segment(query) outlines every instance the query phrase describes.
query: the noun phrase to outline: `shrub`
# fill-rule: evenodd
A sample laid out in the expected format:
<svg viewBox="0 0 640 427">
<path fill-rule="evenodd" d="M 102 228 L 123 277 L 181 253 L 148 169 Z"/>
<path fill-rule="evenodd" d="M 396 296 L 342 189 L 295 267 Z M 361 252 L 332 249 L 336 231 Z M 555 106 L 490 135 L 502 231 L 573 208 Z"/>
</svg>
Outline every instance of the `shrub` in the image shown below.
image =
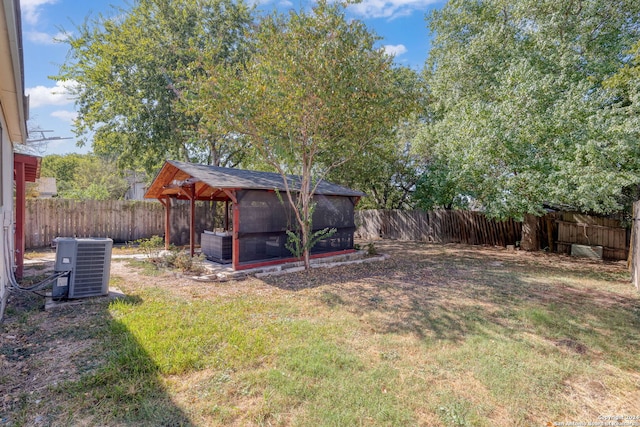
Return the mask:
<svg viewBox="0 0 640 427">
<path fill-rule="evenodd" d="M 373 256 L 378 254 L 377 250 L 373 242 L 371 242 L 366 245 L 367 250 L 367 255 Z"/>
<path fill-rule="evenodd" d="M 160 251 L 164 248 L 164 240 L 161 236 L 155 235 L 149 238 L 143 238 L 136 240 L 141 250 L 147 258 L 152 259 L 158 259 Z"/>
<path fill-rule="evenodd" d="M 202 264 L 202 262 L 207 258 L 202 254 L 192 258 L 188 252 L 176 250 L 172 250 L 162 256 L 163 265 L 169 268 L 174 268 L 184 273 L 202 274 L 206 271 Z"/>
</svg>

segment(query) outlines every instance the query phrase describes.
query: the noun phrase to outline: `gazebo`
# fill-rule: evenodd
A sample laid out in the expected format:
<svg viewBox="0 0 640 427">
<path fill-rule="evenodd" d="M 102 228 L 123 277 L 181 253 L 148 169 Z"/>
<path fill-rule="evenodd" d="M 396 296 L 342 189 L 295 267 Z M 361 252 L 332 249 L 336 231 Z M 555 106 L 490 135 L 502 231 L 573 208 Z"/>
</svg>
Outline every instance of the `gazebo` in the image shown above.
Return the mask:
<svg viewBox="0 0 640 427">
<path fill-rule="evenodd" d="M 201 236 L 201 248 L 208 258 L 220 262 L 231 262 L 234 270 L 240 270 L 283 263 L 295 260 L 285 245 L 287 241 L 287 230 L 295 231 L 296 224 L 292 209 L 287 199 L 281 174 L 220 167 L 169 160 L 163 166 L 145 194 L 145 198 L 157 199 L 165 206 L 165 244 L 168 249 L 170 239 L 171 207 L 173 199 L 188 200 L 191 206 L 190 225 L 190 250 L 193 257 L 196 242 L 195 229 L 195 201 L 216 201 L 225 203 L 224 232 L 205 231 Z M 321 180 L 314 194 L 313 230 L 336 228 L 334 234 L 318 242 L 310 251 L 313 258 L 353 252 L 353 235 L 355 230 L 354 209 L 364 193 Z M 289 188 L 294 190 L 299 189 L 300 178 L 296 176 L 287 176 Z M 232 217 L 230 222 L 228 205 L 232 205 Z"/>
</svg>

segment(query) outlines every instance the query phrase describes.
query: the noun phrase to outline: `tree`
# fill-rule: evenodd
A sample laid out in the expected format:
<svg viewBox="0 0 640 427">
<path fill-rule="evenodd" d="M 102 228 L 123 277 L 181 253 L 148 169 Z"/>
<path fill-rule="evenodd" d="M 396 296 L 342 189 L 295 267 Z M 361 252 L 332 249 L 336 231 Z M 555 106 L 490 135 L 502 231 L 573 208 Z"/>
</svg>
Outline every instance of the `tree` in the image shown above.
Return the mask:
<svg viewBox="0 0 640 427">
<path fill-rule="evenodd" d="M 454 0 L 430 16 L 429 25 L 435 36 L 427 67 L 427 79 L 433 102 L 433 120 L 423 128 L 420 138 L 421 150 L 428 162 L 428 170 L 436 170 L 434 181 L 426 174 L 428 194 L 441 201 L 458 197 L 464 200 L 477 200 L 490 216 L 522 218 L 526 214 L 540 214 L 545 203 L 573 206 L 584 211 L 607 213 L 624 209 L 625 191 L 640 184 L 640 147 L 637 143 L 640 128 L 630 126 L 619 97 L 603 83 L 629 61 L 627 52 L 639 37 L 640 3 L 630 0 L 539 1 L 535 0 L 491 0 L 479 2 L 472 0 Z"/>
<path fill-rule="evenodd" d="M 415 71 L 405 67 L 395 67 L 393 71 L 395 78 L 395 83 L 414 112 L 401 119 L 397 126 L 388 129 L 388 135 L 381 134 L 379 141 L 358 154 L 348 162 L 331 171 L 328 177 L 330 180 L 365 192 L 367 196 L 360 202 L 359 207 L 374 209 L 408 209 L 414 206 L 413 196 L 422 166 L 418 155 L 416 155 L 412 147 L 416 134 L 428 111 L 424 79 Z"/>
<path fill-rule="evenodd" d="M 614 93 L 617 106 L 618 115 L 623 118 L 622 122 L 619 126 L 626 128 L 627 131 L 640 129 L 640 41 L 637 41 L 630 51 L 626 52 L 628 61 L 619 71 L 604 82 L 604 85 Z M 625 205 L 631 205 L 640 198 L 640 184 L 625 189 Z"/>
<path fill-rule="evenodd" d="M 49 155 L 42 158 L 41 177 L 55 177 L 58 190 L 58 198 L 85 200 L 117 200 L 123 198 L 129 186 L 125 179 L 114 172 L 115 166 L 113 161 L 90 154 L 69 154 L 65 155 Z"/>
<path fill-rule="evenodd" d="M 237 147 L 241 141 L 230 137 L 217 125 L 218 119 L 209 115 L 204 121 L 199 109 L 199 96 L 194 91 L 199 80 L 208 78 L 203 65 L 207 63 L 238 63 L 245 59 L 244 29 L 252 22 L 252 12 L 242 1 L 222 0 L 188 0 L 177 2 L 166 0 L 137 0 L 130 10 L 118 9 L 112 18 L 101 16 L 78 27 L 66 41 L 70 47 L 69 55 L 56 80 L 71 81 L 79 111 L 75 124 L 76 135 L 83 136 L 82 144 L 92 138 L 94 152 L 117 157 L 120 166 L 135 169 L 142 166 L 151 174 L 168 157 L 217 165 L 236 164 L 244 154 Z"/>
<path fill-rule="evenodd" d="M 312 229 L 313 195 L 319 182 L 333 170 L 383 142 L 412 105 L 412 93 L 406 93 L 396 80 L 391 58 L 374 46 L 376 38 L 360 21 L 346 21 L 344 14 L 344 5 L 321 1 L 309 12 L 291 12 L 286 16 L 275 13 L 265 16 L 254 37 L 254 53 L 242 69 L 230 69 L 228 80 L 211 80 L 212 102 L 227 113 L 227 120 L 237 134 L 246 136 L 262 159 L 282 175 L 286 190 L 286 201 L 293 207 L 305 264 L 309 267 L 309 250 L 313 240 Z M 286 176 L 289 172 L 300 176 L 299 188 L 289 188 Z"/>
<path fill-rule="evenodd" d="M 420 158 L 412 152 L 412 144 L 418 121 L 414 118 L 399 125 L 396 132 L 378 143 L 361 152 L 348 162 L 331 171 L 327 178 L 333 182 L 339 183 L 362 191 L 368 195 L 359 204 L 359 208 L 368 209 L 408 209 L 413 207 L 413 196 L 420 173 Z"/>
</svg>

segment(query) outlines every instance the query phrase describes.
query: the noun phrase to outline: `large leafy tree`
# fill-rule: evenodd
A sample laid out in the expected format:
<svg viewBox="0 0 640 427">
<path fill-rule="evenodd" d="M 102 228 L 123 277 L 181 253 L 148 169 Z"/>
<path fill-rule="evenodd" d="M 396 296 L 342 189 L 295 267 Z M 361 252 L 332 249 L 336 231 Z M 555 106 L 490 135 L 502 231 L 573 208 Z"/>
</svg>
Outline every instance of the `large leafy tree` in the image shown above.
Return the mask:
<svg viewBox="0 0 640 427">
<path fill-rule="evenodd" d="M 412 151 L 412 142 L 415 137 L 415 131 L 419 122 L 414 118 L 399 125 L 395 134 L 361 152 L 347 163 L 338 167 L 329 174 L 330 180 L 364 192 L 368 195 L 359 203 L 358 207 L 364 209 L 409 209 L 414 206 L 413 195 L 420 175 L 421 165 L 420 158 Z"/>
<path fill-rule="evenodd" d="M 429 25 L 435 35 L 426 73 L 434 103 L 432 121 L 424 127 L 420 140 L 428 171 L 421 183 L 426 206 L 476 200 L 494 217 L 517 217 L 540 213 L 545 203 L 573 206 L 584 211 L 605 213 L 624 209 L 626 192 L 640 183 L 640 162 L 639 127 L 628 126 L 628 114 L 622 109 L 621 97 L 603 83 L 630 61 L 627 52 L 638 39 L 640 25 L 640 3 L 633 0 L 485 0 L 453 0 L 430 16 Z"/>
<path fill-rule="evenodd" d="M 58 191 L 57 197 L 66 199 L 87 200 L 117 200 L 123 198 L 129 186 L 126 179 L 114 172 L 115 166 L 112 160 L 91 154 L 48 155 L 42 158 L 41 177 L 55 177 Z"/>
<path fill-rule="evenodd" d="M 197 82 L 209 78 L 203 64 L 242 62 L 246 57 L 244 30 L 252 21 L 252 11 L 242 1 L 222 0 L 186 0 L 179 2 L 168 0 L 136 0 L 130 10 L 117 10 L 113 17 L 100 16 L 79 26 L 67 40 L 71 50 L 56 79 L 73 82 L 79 113 L 75 125 L 76 134 L 84 137 L 83 144 L 92 139 L 94 151 L 98 154 L 116 155 L 121 166 L 132 168 L 142 166 L 151 173 L 167 157 L 214 164 L 232 165 L 241 160 L 240 140 L 231 137 L 221 128 L 217 117 L 202 118 Z"/>
<path fill-rule="evenodd" d="M 376 147 L 391 135 L 391 131 L 412 105 L 412 97 L 398 81 L 391 58 L 374 46 L 377 39 L 359 20 L 348 21 L 344 15 L 344 5 L 321 1 L 309 11 L 291 12 L 287 15 L 273 13 L 262 19 L 254 39 L 254 53 L 244 68 L 231 70 L 231 79 L 211 81 L 213 104 L 224 110 L 229 123 L 238 135 L 246 136 L 262 160 L 281 174 L 286 185 L 286 174 L 293 173 L 301 177 L 300 189 L 288 188 L 285 199 L 294 209 L 305 262 L 308 267 L 312 233 L 313 194 L 319 182 L 333 170 L 347 163 L 355 157 Z"/>
<path fill-rule="evenodd" d="M 426 117 L 428 104 L 424 81 L 419 73 L 406 67 L 396 67 L 393 71 L 398 92 L 405 100 L 413 113 L 402 118 L 398 125 L 389 128 L 387 133 L 381 135 L 377 142 L 359 153 L 348 162 L 331 171 L 329 175 L 330 180 L 361 190 L 368 195 L 359 204 L 359 208 L 382 209 L 408 209 L 414 206 L 413 196 L 422 166 L 419 157 L 412 148 L 416 135 Z"/>
<path fill-rule="evenodd" d="M 605 86 L 613 92 L 619 118 L 618 125 L 622 131 L 629 132 L 637 131 L 640 127 L 640 41 L 639 39 L 627 54 L 628 62 L 619 71 L 604 82 Z M 640 182 L 638 184 L 625 189 L 626 204 L 630 204 L 636 201 L 640 198 Z"/>
</svg>

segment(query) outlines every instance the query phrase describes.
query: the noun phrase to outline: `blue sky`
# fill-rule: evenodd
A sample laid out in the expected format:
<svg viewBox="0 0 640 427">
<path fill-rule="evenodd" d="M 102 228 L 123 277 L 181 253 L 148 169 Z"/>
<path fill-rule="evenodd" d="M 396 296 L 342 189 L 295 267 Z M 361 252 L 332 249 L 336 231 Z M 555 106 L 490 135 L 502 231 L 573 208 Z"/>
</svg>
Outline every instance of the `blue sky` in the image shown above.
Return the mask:
<svg viewBox="0 0 640 427">
<path fill-rule="evenodd" d="M 76 114 L 73 100 L 65 94 L 65 85 L 50 79 L 49 76 L 56 75 L 67 54 L 67 45 L 53 41 L 64 36 L 63 30 L 70 33 L 90 15 L 95 17 L 100 13 L 111 15 L 114 10 L 111 5 L 120 6 L 128 4 L 123 0 L 21 0 L 26 92 L 30 97 L 30 127 L 53 131 L 44 135 L 62 138 L 72 137 L 48 142 L 40 154 L 61 154 L 74 152 L 87 153 L 92 147 L 77 147 L 71 123 Z M 429 36 L 424 17 L 428 12 L 443 5 L 446 0 L 365 0 L 360 3 L 350 6 L 348 10 L 350 17 L 362 20 L 373 31 L 382 38 L 378 44 L 394 54 L 397 63 L 416 69 L 421 69 L 427 56 L 429 45 Z M 260 2 L 259 7 L 264 10 L 296 8 L 309 3 L 284 0 Z M 41 134 L 32 132 L 30 139 L 40 138 Z"/>
</svg>

